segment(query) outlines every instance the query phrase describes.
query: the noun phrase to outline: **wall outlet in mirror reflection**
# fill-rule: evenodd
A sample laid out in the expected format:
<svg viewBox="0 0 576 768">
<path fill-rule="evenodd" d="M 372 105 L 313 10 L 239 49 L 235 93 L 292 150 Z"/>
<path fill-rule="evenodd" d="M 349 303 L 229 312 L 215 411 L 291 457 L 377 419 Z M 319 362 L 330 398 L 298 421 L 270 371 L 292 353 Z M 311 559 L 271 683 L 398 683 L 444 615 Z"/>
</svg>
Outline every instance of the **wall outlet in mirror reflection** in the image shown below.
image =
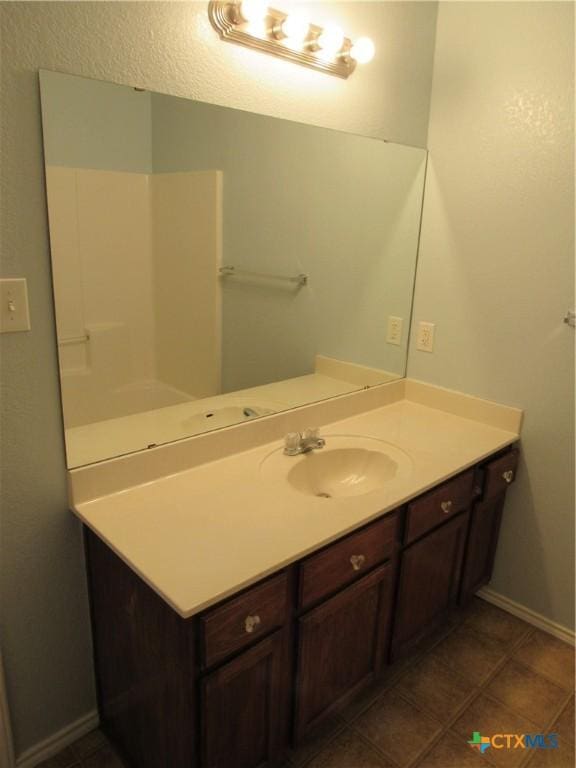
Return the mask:
<svg viewBox="0 0 576 768">
<path fill-rule="evenodd" d="M 402 318 L 394 316 L 389 316 L 388 319 L 387 332 L 387 336 L 386 340 L 388 344 L 400 345 L 402 340 L 402 336 L 403 322 Z"/>
<path fill-rule="evenodd" d="M 100 81 L 45 71 L 40 73 L 47 192 L 62 397 L 69 467 L 79 466 L 332 397 L 405 376 L 407 353 L 401 318 L 410 318 L 426 160 L 425 150 Z M 305 286 L 274 277 L 307 274 Z M 221 279 L 220 266 L 234 266 L 238 277 Z M 383 318 L 390 318 L 389 344 L 383 343 Z"/>
</svg>

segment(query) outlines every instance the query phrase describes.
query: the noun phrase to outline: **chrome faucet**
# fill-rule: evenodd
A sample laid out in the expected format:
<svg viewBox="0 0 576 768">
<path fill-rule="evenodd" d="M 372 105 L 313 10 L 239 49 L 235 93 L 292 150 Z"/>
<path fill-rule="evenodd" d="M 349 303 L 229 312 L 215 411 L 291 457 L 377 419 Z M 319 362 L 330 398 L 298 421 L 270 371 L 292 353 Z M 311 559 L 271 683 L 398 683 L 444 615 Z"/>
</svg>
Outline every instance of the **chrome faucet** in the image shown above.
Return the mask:
<svg viewBox="0 0 576 768">
<path fill-rule="evenodd" d="M 284 442 L 284 455 L 293 456 L 310 452 L 315 449 L 319 449 L 325 447 L 325 440 L 319 436 L 319 428 L 308 428 L 303 433 L 295 432 L 288 433 L 285 437 Z"/>
</svg>

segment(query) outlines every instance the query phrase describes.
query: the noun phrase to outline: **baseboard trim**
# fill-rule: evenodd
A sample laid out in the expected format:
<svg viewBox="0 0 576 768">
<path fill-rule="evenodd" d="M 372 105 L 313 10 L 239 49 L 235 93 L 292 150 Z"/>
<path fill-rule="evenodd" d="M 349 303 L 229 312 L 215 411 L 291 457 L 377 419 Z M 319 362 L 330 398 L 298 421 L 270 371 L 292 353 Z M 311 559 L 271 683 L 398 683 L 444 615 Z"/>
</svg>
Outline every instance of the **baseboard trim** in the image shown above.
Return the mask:
<svg viewBox="0 0 576 768">
<path fill-rule="evenodd" d="M 93 710 L 43 741 L 27 750 L 20 755 L 16 762 L 16 768 L 33 768 L 42 762 L 54 756 L 75 741 L 97 727 L 99 723 L 99 719 L 97 711 Z"/>
<path fill-rule="evenodd" d="M 572 645 L 575 645 L 576 634 L 574 631 L 567 628 L 496 592 L 489 588 L 484 587 L 476 594 L 481 598 L 505 611 L 550 634 Z"/>
</svg>

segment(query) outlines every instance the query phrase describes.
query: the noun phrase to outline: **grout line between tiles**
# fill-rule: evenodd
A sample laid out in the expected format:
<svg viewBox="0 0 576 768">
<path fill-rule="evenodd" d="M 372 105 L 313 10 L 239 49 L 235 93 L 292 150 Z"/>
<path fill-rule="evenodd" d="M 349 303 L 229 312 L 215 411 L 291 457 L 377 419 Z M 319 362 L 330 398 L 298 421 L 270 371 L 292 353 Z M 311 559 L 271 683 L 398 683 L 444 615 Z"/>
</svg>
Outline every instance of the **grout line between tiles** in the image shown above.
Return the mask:
<svg viewBox="0 0 576 768">
<path fill-rule="evenodd" d="M 557 714 L 557 719 L 563 714 L 564 710 L 568 708 L 570 701 L 574 696 L 574 692 L 570 692 L 569 698 L 558 715 Z M 576 733 L 573 729 L 572 734 L 572 739 L 569 741 L 576 746 Z"/>
<path fill-rule="evenodd" d="M 522 643 L 535 633 L 536 629 L 527 624 L 525 630 L 514 640 L 508 645 L 505 640 L 502 640 L 487 632 L 477 627 L 470 626 L 467 628 L 483 637 L 497 642 L 507 649 L 505 652 L 508 655 L 516 651 Z"/>
<path fill-rule="evenodd" d="M 482 694 L 483 686 L 476 686 L 475 688 L 447 720 L 441 734 L 434 738 L 417 760 L 405 768 L 416 768 L 418 761 L 421 761 L 428 753 L 432 751 L 442 738 L 447 734 L 454 735 L 454 733 L 451 729 L 454 724 L 477 698 Z"/>
<path fill-rule="evenodd" d="M 450 722 L 454 715 L 464 709 L 479 693 L 483 684 L 472 683 L 472 690 L 464 697 L 462 702 L 447 719 L 447 722 Z M 442 667 L 455 677 L 466 683 L 471 683 L 460 671 L 452 669 L 443 661 L 437 658 L 436 663 Z M 416 696 L 411 696 L 410 691 L 401 690 L 400 695 L 419 708 L 427 711 L 423 704 L 417 701 Z M 429 712 L 433 717 L 435 713 Z"/>
<path fill-rule="evenodd" d="M 569 703 L 571 698 L 573 694 L 567 691 L 567 696 L 563 703 L 555 712 L 554 716 L 547 722 L 546 727 L 549 731 L 552 727 L 556 721 L 560 716 Z"/>
<path fill-rule="evenodd" d="M 555 721 L 559 716 L 569 701 L 572 695 L 571 692 L 567 691 L 556 684 L 558 689 L 564 692 L 564 697 L 559 709 L 552 710 L 557 713 L 551 720 L 547 720 L 545 724 L 541 726 L 540 725 L 536 726 L 545 730 L 552 726 Z M 524 717 L 529 720 L 531 719 L 523 714 L 513 709 L 508 705 L 494 693 L 488 693 L 485 689 L 484 695 L 494 701 L 507 708 L 509 712 L 513 712 L 517 715 Z"/>
<path fill-rule="evenodd" d="M 493 669 L 479 685 L 479 693 L 484 693 L 488 687 L 495 678 L 502 670 L 510 660 L 510 657 L 506 655 L 497 663 Z"/>
<path fill-rule="evenodd" d="M 386 681 L 374 696 L 369 698 L 349 719 L 345 718 L 348 725 L 351 726 L 363 715 L 381 698 L 394 687 L 401 678 L 404 670 L 398 672 L 398 673 L 386 679 Z"/>
<path fill-rule="evenodd" d="M 413 760 L 404 766 L 403 768 L 416 768 L 419 763 L 428 755 L 447 733 L 447 727 L 443 726 L 440 732 L 435 736 L 432 739 L 416 756 Z"/>
<path fill-rule="evenodd" d="M 512 657 L 522 641 L 531 635 L 534 630 L 530 628 L 520 637 L 506 650 L 504 652 L 503 658 L 499 661 L 483 681 L 478 684 L 479 693 L 484 692 L 493 680 L 508 662 L 513 659 Z M 485 637 L 489 636 L 485 634 L 481 633 Z"/>
<path fill-rule="evenodd" d="M 373 750 L 387 763 L 396 768 L 406 768 L 406 766 L 400 764 L 392 758 L 376 744 L 353 726 L 349 728 L 356 736 Z"/>
<path fill-rule="evenodd" d="M 418 710 L 426 716 L 436 721 L 440 725 L 440 729 L 437 735 L 433 737 L 432 741 L 435 743 L 441 737 L 445 730 L 445 725 L 435 718 L 419 704 L 415 704 L 402 694 L 397 692 L 396 695 L 406 703 Z M 415 765 L 418 760 L 424 755 L 428 748 L 426 744 L 414 757 L 412 760 L 406 763 L 402 764 L 401 768 L 410 768 Z M 391 758 L 385 751 L 378 748 L 368 737 L 364 737 L 372 746 L 376 747 L 383 756 L 389 761 L 397 765 L 399 764 Z M 361 732 L 354 728 L 355 731 L 361 735 Z"/>
<path fill-rule="evenodd" d="M 565 691 L 571 695 L 574 691 L 571 687 L 571 689 L 566 688 L 562 685 L 555 679 L 546 674 L 545 672 L 535 669 L 522 661 L 516 658 L 510 657 L 510 659 L 520 666 L 526 670 L 543 678 L 548 682 L 552 683 L 557 687 Z"/>
</svg>

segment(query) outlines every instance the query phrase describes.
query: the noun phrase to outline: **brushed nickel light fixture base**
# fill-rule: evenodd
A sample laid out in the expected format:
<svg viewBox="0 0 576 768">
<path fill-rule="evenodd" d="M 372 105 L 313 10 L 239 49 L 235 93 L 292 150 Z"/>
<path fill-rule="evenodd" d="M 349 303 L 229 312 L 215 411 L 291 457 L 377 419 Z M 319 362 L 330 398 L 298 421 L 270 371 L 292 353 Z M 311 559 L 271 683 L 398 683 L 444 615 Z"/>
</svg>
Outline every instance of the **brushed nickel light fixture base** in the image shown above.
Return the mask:
<svg viewBox="0 0 576 768">
<path fill-rule="evenodd" d="M 265 52 L 274 56 L 345 79 L 355 70 L 356 62 L 350 55 L 352 43 L 346 36 L 338 52 L 330 55 L 322 51 L 317 42 L 323 32 L 323 28 L 313 24 L 309 25 L 308 33 L 302 41 L 295 42 L 282 34 L 282 24 L 288 18 L 288 14 L 268 7 L 261 25 L 256 26 L 245 20 L 240 13 L 240 3 L 212 0 L 209 4 L 208 12 L 211 23 L 219 34 L 221 39 Z"/>
</svg>

